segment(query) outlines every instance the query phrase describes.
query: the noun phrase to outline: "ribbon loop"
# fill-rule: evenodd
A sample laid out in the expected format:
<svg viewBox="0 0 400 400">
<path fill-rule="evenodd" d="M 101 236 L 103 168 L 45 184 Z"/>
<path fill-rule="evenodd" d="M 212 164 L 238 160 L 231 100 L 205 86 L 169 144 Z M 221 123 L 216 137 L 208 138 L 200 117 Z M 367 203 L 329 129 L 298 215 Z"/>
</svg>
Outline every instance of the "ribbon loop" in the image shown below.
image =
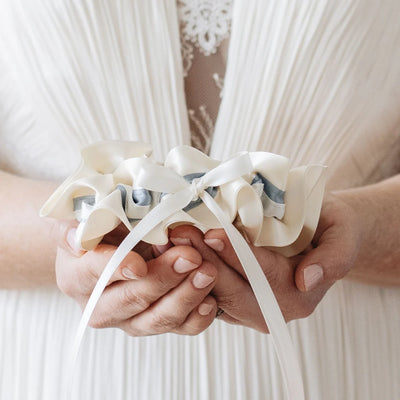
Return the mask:
<svg viewBox="0 0 400 400">
<path fill-rule="evenodd" d="M 216 167 L 209 171 L 201 178 L 205 187 L 214 186 L 219 186 L 230 182 L 243 176 L 244 175 L 252 173 L 253 169 L 253 166 L 248 152 L 244 152 L 222 163 Z"/>
<path fill-rule="evenodd" d="M 172 169 L 163 166 L 152 164 L 147 165 L 143 165 L 139 172 L 135 183 L 139 186 L 152 191 L 164 193 L 176 193 L 181 190 L 186 188 L 188 184 L 185 179 Z"/>
<path fill-rule="evenodd" d="M 136 185 L 145 189 L 163 193 L 176 193 L 184 189 L 189 190 L 192 195 L 192 200 L 195 201 L 201 196 L 201 193 L 209 187 L 216 187 L 230 182 L 252 172 L 253 166 L 248 152 L 244 152 L 220 164 L 214 168 L 208 171 L 201 178 L 195 178 L 190 182 L 187 181 L 180 175 L 172 169 L 152 164 L 143 164 L 137 176 Z"/>
</svg>

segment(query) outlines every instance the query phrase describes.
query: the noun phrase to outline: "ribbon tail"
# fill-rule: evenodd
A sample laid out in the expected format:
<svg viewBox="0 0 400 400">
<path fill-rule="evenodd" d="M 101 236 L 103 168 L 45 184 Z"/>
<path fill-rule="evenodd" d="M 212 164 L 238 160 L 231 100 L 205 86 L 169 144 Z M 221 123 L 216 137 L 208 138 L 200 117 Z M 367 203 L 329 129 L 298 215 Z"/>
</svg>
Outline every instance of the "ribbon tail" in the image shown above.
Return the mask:
<svg viewBox="0 0 400 400">
<path fill-rule="evenodd" d="M 68 387 L 72 387 L 73 374 L 82 340 L 87 327 L 96 305 L 100 297 L 112 276 L 123 260 L 128 254 L 139 242 L 146 235 L 161 222 L 182 209 L 191 201 L 192 195 L 190 191 L 183 190 L 164 198 L 161 203 L 147 214 L 125 238 L 115 252 L 104 269 L 91 295 L 80 320 L 72 349 L 68 372 L 71 379 L 71 385 Z"/>
<path fill-rule="evenodd" d="M 271 337 L 280 365 L 283 376 L 287 398 L 291 400 L 304 400 L 304 390 L 302 377 L 299 365 L 289 331 L 273 292 L 256 258 L 247 243 L 239 232 L 233 225 L 220 207 L 210 195 L 204 191 L 200 196 L 204 203 L 216 217 L 219 221 L 224 229 L 244 269 L 268 327 Z"/>
</svg>

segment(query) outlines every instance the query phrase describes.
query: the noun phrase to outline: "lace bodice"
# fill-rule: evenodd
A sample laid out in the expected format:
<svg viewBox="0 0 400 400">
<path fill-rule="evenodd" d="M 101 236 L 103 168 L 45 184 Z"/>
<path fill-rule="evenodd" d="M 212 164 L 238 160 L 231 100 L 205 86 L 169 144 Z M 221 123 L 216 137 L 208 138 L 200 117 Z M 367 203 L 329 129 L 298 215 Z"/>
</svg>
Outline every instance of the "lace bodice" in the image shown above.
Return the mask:
<svg viewBox="0 0 400 400">
<path fill-rule="evenodd" d="M 228 36 L 230 32 L 232 13 L 232 0 L 178 0 L 177 4 L 180 23 L 180 29 L 181 47 L 185 85 L 186 100 L 188 108 L 188 114 L 190 125 L 192 145 L 206 153 L 209 153 L 212 136 L 222 93 L 223 83 L 223 78 L 225 71 Z"/>
</svg>

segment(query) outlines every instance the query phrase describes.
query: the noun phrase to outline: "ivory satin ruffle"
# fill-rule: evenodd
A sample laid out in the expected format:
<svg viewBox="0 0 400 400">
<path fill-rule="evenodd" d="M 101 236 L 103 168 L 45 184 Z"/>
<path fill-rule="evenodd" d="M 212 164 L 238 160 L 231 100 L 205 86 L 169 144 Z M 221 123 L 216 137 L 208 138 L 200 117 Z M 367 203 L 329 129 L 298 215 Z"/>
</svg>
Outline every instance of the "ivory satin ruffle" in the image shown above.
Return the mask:
<svg viewBox="0 0 400 400">
<path fill-rule="evenodd" d="M 167 156 L 163 166 L 156 163 L 150 156 L 152 151 L 150 146 L 140 142 L 118 141 L 106 141 L 94 144 L 84 149 L 80 166 L 53 194 L 42 208 L 40 215 L 63 219 L 76 219 L 80 222 L 77 232 L 77 242 L 85 250 L 93 249 L 105 235 L 122 223 L 130 230 L 168 194 L 177 192 L 180 187 L 173 185 L 183 178 L 190 183 L 222 164 L 190 146 L 179 146 L 172 149 Z M 318 221 L 324 190 L 324 167 L 317 165 L 305 166 L 291 169 L 289 158 L 266 152 L 251 152 L 247 153 L 252 165 L 252 172 L 216 187 L 205 188 L 231 220 L 235 223 L 250 242 L 258 246 L 270 246 L 288 256 L 298 253 L 311 241 Z M 168 242 L 168 228 L 182 224 L 191 224 L 204 231 L 222 227 L 214 215 L 199 198 L 194 200 L 181 211 L 163 221 L 144 238 L 146 242 L 160 245 Z M 163 189 L 153 190 L 158 187 Z"/>
</svg>

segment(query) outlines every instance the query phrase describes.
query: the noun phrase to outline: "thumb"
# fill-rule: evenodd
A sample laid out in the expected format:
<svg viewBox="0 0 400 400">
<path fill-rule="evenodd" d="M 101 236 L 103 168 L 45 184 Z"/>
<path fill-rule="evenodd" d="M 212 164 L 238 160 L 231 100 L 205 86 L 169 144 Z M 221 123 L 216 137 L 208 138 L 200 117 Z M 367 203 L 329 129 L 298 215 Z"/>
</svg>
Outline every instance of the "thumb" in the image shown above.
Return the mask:
<svg viewBox="0 0 400 400">
<path fill-rule="evenodd" d="M 78 257 L 84 254 L 85 252 L 78 243 L 76 239 L 76 232 L 78 224 L 77 221 L 63 220 L 55 220 L 53 226 L 52 233 L 54 236 L 57 246 L 62 248 L 72 254 Z"/>
<path fill-rule="evenodd" d="M 303 292 L 308 292 L 323 286 L 330 286 L 336 281 L 343 278 L 350 270 L 354 262 L 357 253 L 358 243 L 355 233 L 351 227 L 347 225 L 331 225 L 323 232 L 318 239 L 316 247 L 306 254 L 298 266 L 295 273 L 295 282 L 298 289 Z"/>
</svg>

